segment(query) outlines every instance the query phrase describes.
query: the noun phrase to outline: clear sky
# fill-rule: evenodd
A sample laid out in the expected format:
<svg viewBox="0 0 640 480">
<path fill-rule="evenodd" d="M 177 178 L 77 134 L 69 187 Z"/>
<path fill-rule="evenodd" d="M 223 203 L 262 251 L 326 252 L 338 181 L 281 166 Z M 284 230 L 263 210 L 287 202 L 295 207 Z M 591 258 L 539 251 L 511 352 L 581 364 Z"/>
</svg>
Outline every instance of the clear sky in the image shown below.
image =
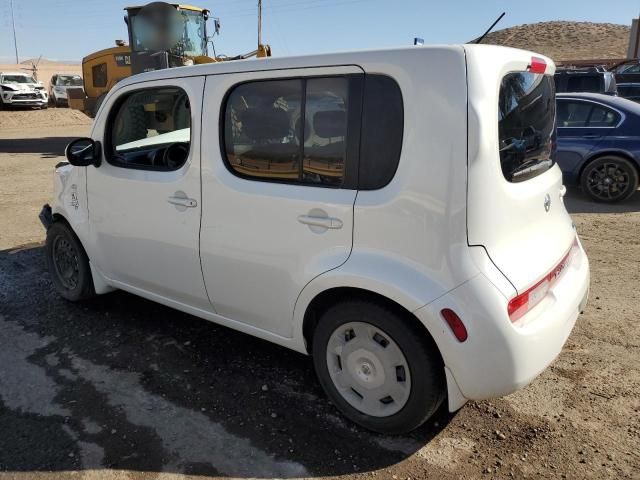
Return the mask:
<svg viewBox="0 0 640 480">
<path fill-rule="evenodd" d="M 415 36 L 424 38 L 426 43 L 463 43 L 481 34 L 503 10 L 507 13 L 496 29 L 527 23 L 552 20 L 606 22 L 630 25 L 632 18 L 640 13 L 640 0 L 539 0 L 535 1 L 491 0 L 439 0 L 263 0 L 263 41 L 271 45 L 275 56 L 403 45 L 411 44 Z M 127 39 L 126 27 L 123 21 L 123 6 L 139 4 L 134 0 L 13 0 L 20 60 L 40 56 L 51 59 L 80 61 L 84 55 L 97 50 L 113 46 L 115 39 Z M 254 50 L 257 39 L 257 0 L 190 0 L 185 2 L 208 8 L 222 21 L 221 35 L 215 39 L 217 54 L 234 55 Z M 0 61 L 12 61 L 14 56 L 9 0 L 0 0 Z"/>
</svg>

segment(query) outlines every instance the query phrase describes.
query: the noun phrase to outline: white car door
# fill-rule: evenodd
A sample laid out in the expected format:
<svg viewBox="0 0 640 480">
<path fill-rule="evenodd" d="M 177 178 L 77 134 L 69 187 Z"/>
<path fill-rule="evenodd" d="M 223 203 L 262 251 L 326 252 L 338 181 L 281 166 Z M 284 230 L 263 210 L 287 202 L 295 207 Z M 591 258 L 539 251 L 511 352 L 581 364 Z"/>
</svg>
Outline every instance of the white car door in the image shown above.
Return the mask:
<svg viewBox="0 0 640 480">
<path fill-rule="evenodd" d="M 147 296 L 154 296 L 195 307 L 211 310 L 202 279 L 198 249 L 198 241 L 201 208 L 200 185 L 200 119 L 204 76 L 165 80 L 127 86 L 109 99 L 93 130 L 93 138 L 103 143 L 103 162 L 98 168 L 88 167 L 87 179 L 92 261 L 102 274 L 119 287 Z"/>
<path fill-rule="evenodd" d="M 357 135 L 347 136 L 347 126 L 358 120 L 361 102 L 362 71 L 356 66 L 207 76 L 204 105 L 202 160 L 203 212 L 201 228 L 201 258 L 206 287 L 216 313 L 230 319 L 248 324 L 283 337 L 290 337 L 293 310 L 297 298 L 304 286 L 316 276 L 341 265 L 348 259 L 352 246 L 353 210 L 357 172 Z"/>
</svg>

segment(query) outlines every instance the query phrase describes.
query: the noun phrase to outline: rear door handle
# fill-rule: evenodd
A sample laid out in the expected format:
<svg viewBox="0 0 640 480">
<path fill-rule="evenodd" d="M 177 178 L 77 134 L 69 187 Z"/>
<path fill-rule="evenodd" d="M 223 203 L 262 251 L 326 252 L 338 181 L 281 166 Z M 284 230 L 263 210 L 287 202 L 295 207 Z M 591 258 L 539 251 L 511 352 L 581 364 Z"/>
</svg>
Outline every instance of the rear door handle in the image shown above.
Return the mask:
<svg viewBox="0 0 640 480">
<path fill-rule="evenodd" d="M 337 218 L 327 217 L 322 217 L 307 215 L 298 215 L 298 221 L 303 224 L 320 227 L 328 229 L 338 229 L 342 228 L 343 224 L 341 220 Z"/>
<path fill-rule="evenodd" d="M 178 196 L 173 196 L 168 198 L 169 203 L 177 206 L 188 207 L 192 208 L 197 206 L 197 201 L 194 199 Z"/>
<path fill-rule="evenodd" d="M 591 139 L 600 138 L 601 135 L 597 134 L 585 134 L 584 133 L 583 138 Z"/>
</svg>

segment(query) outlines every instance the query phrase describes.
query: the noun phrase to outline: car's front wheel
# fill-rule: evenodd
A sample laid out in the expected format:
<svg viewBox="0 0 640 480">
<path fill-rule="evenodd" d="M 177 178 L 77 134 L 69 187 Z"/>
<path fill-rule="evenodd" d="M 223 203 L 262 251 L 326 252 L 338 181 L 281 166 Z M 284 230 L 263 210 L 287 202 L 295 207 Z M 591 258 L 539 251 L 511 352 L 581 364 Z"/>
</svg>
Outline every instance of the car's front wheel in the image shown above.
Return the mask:
<svg viewBox="0 0 640 480">
<path fill-rule="evenodd" d="M 64 298 L 74 302 L 91 298 L 95 293 L 88 257 L 78 238 L 66 223 L 58 221 L 53 223 L 47 231 L 45 250 L 47 262 L 52 282 L 58 293 Z"/>
<path fill-rule="evenodd" d="M 313 361 L 320 383 L 332 401 L 349 419 L 366 428 L 377 432 L 391 434 L 405 433 L 418 427 L 434 413 L 442 402 L 445 394 L 444 370 L 439 357 L 423 333 L 411 325 L 408 319 L 383 304 L 361 300 L 353 300 L 339 303 L 330 308 L 322 315 L 313 337 Z"/>
<path fill-rule="evenodd" d="M 639 180 L 638 175 L 638 171 L 630 161 L 623 157 L 611 155 L 607 155 L 596 159 L 589 163 L 584 169 L 581 176 L 580 181 L 583 192 L 592 200 L 599 202 L 603 202 L 612 203 L 622 201 L 631 196 L 638 188 Z"/>
</svg>

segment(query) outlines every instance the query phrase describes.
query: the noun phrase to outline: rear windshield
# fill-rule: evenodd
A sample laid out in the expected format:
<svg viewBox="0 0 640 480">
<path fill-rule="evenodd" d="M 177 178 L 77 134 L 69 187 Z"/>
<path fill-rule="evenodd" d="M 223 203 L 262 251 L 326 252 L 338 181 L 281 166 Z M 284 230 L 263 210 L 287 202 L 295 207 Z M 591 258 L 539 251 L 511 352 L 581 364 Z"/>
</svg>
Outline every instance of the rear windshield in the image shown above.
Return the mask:
<svg viewBox="0 0 640 480">
<path fill-rule="evenodd" d="M 506 75 L 502 80 L 499 98 L 499 143 L 501 167 L 505 178 L 511 182 L 521 182 L 537 176 L 550 168 L 553 164 L 551 157 L 552 138 L 554 134 L 555 110 L 555 89 L 552 77 L 528 72 L 514 72 Z"/>
</svg>

